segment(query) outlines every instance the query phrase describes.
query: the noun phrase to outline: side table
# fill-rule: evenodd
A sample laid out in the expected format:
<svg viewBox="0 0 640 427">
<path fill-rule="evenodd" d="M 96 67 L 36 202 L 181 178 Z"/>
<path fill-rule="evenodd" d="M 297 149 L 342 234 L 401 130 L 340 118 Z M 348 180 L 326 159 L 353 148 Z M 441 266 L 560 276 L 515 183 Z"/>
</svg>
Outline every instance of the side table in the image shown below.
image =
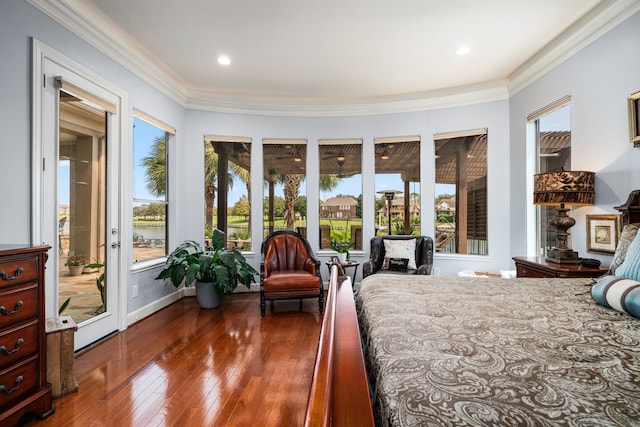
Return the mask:
<svg viewBox="0 0 640 427">
<path fill-rule="evenodd" d="M 342 268 L 344 271 L 346 275 L 347 273 L 347 269 L 352 268 L 353 268 L 352 279 L 352 285 L 355 290 L 355 280 L 359 263 L 360 262 L 354 261 L 347 261 L 349 262 L 339 264 Z M 326 261 L 326 264 L 329 269 L 332 264 L 332 262 L 330 261 Z"/>
<path fill-rule="evenodd" d="M 586 267 L 579 264 L 569 264 L 549 262 L 542 257 L 513 257 L 515 264 L 518 277 L 547 278 L 590 278 L 599 277 L 607 273 L 608 268 L 598 268 Z"/>
</svg>

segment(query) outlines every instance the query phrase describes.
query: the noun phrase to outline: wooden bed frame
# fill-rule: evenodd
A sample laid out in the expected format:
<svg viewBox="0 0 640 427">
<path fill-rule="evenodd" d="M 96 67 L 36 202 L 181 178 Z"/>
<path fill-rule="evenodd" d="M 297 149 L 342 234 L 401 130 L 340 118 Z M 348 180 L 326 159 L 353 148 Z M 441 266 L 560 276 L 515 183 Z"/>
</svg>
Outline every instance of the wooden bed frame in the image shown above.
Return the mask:
<svg viewBox="0 0 640 427">
<path fill-rule="evenodd" d="M 369 395 L 369 390 L 351 281 L 335 263 L 330 269 L 330 277 L 328 293 L 314 370 L 312 385 L 305 417 L 305 426 L 374 426 L 372 404 Z"/>
<path fill-rule="evenodd" d="M 333 265 L 330 270 L 330 277 L 327 303 L 323 320 L 312 384 L 305 420 L 305 426 L 374 426 L 372 404 L 370 398 L 366 371 L 351 281 L 337 266 Z M 621 213 L 623 225 L 640 222 L 640 190 L 633 190 L 625 203 L 614 208 Z"/>
</svg>

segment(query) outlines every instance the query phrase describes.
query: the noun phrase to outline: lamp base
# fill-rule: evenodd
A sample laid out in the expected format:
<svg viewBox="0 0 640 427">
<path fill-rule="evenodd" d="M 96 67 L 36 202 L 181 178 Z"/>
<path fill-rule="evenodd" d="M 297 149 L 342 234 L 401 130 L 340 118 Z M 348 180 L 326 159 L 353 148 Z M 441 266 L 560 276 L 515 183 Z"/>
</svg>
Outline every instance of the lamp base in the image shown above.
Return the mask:
<svg viewBox="0 0 640 427">
<path fill-rule="evenodd" d="M 579 264 L 579 260 L 578 253 L 574 251 L 569 248 L 559 249 L 561 248 L 552 248 L 547 251 L 546 261 L 551 262 L 557 263 L 572 264 Z"/>
</svg>

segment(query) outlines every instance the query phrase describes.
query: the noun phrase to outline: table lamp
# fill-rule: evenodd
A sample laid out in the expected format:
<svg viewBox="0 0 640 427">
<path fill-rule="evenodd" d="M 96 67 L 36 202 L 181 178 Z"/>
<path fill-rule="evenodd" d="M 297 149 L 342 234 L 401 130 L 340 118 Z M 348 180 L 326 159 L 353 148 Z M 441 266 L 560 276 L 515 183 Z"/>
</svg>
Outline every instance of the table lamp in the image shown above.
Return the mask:
<svg viewBox="0 0 640 427">
<path fill-rule="evenodd" d="M 567 247 L 568 229 L 575 225 L 575 219 L 567 215 L 568 209 L 564 206 L 581 206 L 593 204 L 595 195 L 594 187 L 595 173 L 583 171 L 563 171 L 535 174 L 534 191 L 534 205 L 559 206 L 555 215 L 548 224 L 557 230 L 557 240 L 558 246 L 548 250 L 546 260 L 557 263 L 579 263 L 578 253 Z"/>
</svg>

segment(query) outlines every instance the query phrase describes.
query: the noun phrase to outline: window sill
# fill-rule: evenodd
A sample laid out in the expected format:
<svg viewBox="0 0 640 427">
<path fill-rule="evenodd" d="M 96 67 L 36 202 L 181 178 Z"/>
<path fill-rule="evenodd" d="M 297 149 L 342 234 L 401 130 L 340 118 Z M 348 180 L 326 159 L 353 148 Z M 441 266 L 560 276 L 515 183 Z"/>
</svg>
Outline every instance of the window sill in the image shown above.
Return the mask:
<svg viewBox="0 0 640 427">
<path fill-rule="evenodd" d="M 135 273 L 152 269 L 162 265 L 166 262 L 167 256 L 142 261 L 135 263 L 131 266 L 130 271 Z"/>
</svg>

